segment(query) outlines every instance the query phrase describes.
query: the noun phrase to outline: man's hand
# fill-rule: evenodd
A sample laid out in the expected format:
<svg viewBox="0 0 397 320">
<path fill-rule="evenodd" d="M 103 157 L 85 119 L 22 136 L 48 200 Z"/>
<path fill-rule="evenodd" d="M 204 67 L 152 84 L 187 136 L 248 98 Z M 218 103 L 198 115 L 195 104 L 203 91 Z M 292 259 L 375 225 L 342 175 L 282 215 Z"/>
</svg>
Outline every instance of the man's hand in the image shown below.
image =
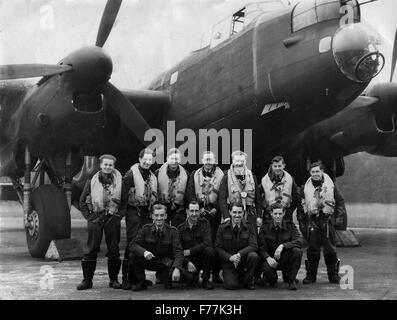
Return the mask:
<svg viewBox="0 0 397 320">
<path fill-rule="evenodd" d="M 271 268 L 277 268 L 277 266 L 278 264 L 276 260 L 269 256 L 269 257 L 266 258 L 267 263 L 268 263 Z"/>
<path fill-rule="evenodd" d="M 189 261 L 187 265 L 188 272 L 193 273 L 197 271 L 195 265 L 191 262 Z"/>
<path fill-rule="evenodd" d="M 175 282 L 179 282 L 180 280 L 180 270 L 177 268 L 175 268 L 172 274 L 172 281 Z"/>
<path fill-rule="evenodd" d="M 218 211 L 214 208 L 210 210 L 209 213 L 211 216 L 214 216 L 217 212 Z"/>
<path fill-rule="evenodd" d="M 278 246 L 275 252 L 274 257 L 277 260 L 281 259 L 280 258 L 281 253 L 284 247 L 282 244 Z"/>
<path fill-rule="evenodd" d="M 224 223 L 230 220 L 230 217 L 226 217 L 228 218 L 223 219 L 222 223 Z"/>
<path fill-rule="evenodd" d="M 241 257 L 239 253 L 233 255 L 229 258 L 229 262 L 230 260 L 234 265 L 236 269 L 237 267 L 237 266 L 239 263 L 241 259 Z"/>
<path fill-rule="evenodd" d="M 190 256 L 190 250 L 184 250 L 184 255 L 185 257 Z"/>
<path fill-rule="evenodd" d="M 149 251 L 145 251 L 143 255 L 146 260 L 150 260 L 156 257 Z"/>
</svg>

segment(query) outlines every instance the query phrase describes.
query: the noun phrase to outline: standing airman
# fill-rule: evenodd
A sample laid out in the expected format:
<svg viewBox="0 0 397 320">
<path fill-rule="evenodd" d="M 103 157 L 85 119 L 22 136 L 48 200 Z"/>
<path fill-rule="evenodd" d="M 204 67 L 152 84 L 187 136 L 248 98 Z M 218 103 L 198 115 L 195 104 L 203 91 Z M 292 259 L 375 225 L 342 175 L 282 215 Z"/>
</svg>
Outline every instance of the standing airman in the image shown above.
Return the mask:
<svg viewBox="0 0 397 320">
<path fill-rule="evenodd" d="M 124 215 L 124 211 L 122 198 L 125 198 L 125 193 L 120 172 L 115 168 L 116 158 L 111 155 L 103 155 L 99 158 L 101 170 L 92 177 L 92 179 L 87 181 L 81 195 L 79 204 L 81 212 L 87 220 L 88 237 L 87 242 L 88 251 L 82 258 L 83 281 L 77 286 L 77 290 L 84 290 L 92 288 L 92 281 L 96 267 L 97 255 L 100 249 L 103 234 L 104 232 L 107 248 L 107 259 L 108 273 L 110 280 L 109 287 L 120 290 L 121 286 L 117 279 L 121 264 L 119 251 L 120 233 L 120 222 Z"/>
<path fill-rule="evenodd" d="M 317 271 L 320 258 L 321 248 L 323 248 L 324 259 L 326 263 L 329 282 L 336 283 L 340 283 L 339 268 L 339 261 L 337 257 L 335 241 L 335 216 L 338 210 L 344 210 L 344 200 L 330 177 L 325 172 L 321 162 L 316 162 L 310 165 L 310 177 L 307 181 L 304 187 L 304 207 L 306 215 L 306 228 L 304 231 L 305 237 L 309 244 L 307 251 L 307 260 L 305 261 L 307 273 L 306 277 L 303 281 L 304 285 L 316 282 Z"/>
<path fill-rule="evenodd" d="M 167 220 L 175 227 L 184 222 L 186 218 L 185 207 L 185 196 L 188 178 L 188 174 L 184 168 L 180 165 L 181 159 L 181 154 L 179 150 L 174 147 L 167 152 L 167 162 L 158 169 L 156 173 L 158 180 L 158 196 L 161 203 L 167 207 Z"/>
<path fill-rule="evenodd" d="M 221 221 L 221 216 L 218 204 L 218 197 L 220 185 L 224 174 L 222 170 L 216 165 L 215 154 L 211 151 L 206 151 L 203 153 L 202 160 L 203 166 L 199 169 L 191 173 L 188 183 L 187 190 L 187 198 L 188 202 L 197 201 L 201 208 L 201 216 L 207 219 L 210 223 L 213 242 L 215 240 L 217 231 Z M 212 279 L 214 283 L 222 283 L 222 280 L 219 274 L 221 268 L 219 259 L 215 258 L 213 266 L 212 275 L 213 275 Z"/>
<path fill-rule="evenodd" d="M 256 178 L 252 172 L 246 167 L 247 154 L 241 151 L 236 151 L 231 154 L 232 160 L 232 164 L 230 168 L 222 179 L 222 180 L 219 192 L 219 205 L 223 220 L 229 219 L 229 205 L 235 203 L 242 203 L 244 210 L 244 215 L 243 219 L 256 228 L 257 224 L 257 218 L 262 219 L 262 210 L 260 198 L 260 192 Z"/>
<path fill-rule="evenodd" d="M 126 174 L 123 179 L 125 189 L 128 193 L 128 202 L 126 212 L 126 226 L 127 244 L 125 250 L 124 258 L 122 266 L 122 288 L 126 290 L 130 290 L 132 285 L 135 281 L 135 279 L 129 279 L 128 272 L 128 265 L 129 249 L 128 245 L 136 236 L 142 226 L 151 222 L 151 210 L 153 205 L 157 200 L 157 178 L 150 169 L 153 163 L 154 153 L 151 149 L 143 149 L 139 155 L 139 163 L 134 164 Z"/>
</svg>

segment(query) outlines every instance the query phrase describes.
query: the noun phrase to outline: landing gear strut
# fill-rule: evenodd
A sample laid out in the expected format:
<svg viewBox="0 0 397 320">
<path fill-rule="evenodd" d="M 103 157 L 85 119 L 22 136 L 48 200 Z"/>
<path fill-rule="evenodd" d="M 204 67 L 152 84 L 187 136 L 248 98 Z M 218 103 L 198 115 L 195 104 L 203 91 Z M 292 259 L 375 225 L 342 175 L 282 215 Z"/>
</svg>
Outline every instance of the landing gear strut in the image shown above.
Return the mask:
<svg viewBox="0 0 397 320">
<path fill-rule="evenodd" d="M 32 257 L 41 258 L 45 256 L 51 240 L 60 239 L 69 239 L 71 234 L 70 202 L 71 196 L 71 171 L 67 167 L 71 165 L 70 154 L 68 154 L 67 158 L 65 171 L 66 175 L 65 180 L 65 195 L 61 187 L 51 184 L 44 184 L 44 162 L 42 161 L 38 167 L 38 171 L 35 176 L 32 184 L 31 177 L 31 160 L 30 153 L 27 147 L 25 149 L 25 175 L 23 193 L 24 225 L 28 248 Z M 39 186 L 34 189 L 32 188 L 37 179 L 38 175 L 40 176 L 39 182 Z"/>
</svg>

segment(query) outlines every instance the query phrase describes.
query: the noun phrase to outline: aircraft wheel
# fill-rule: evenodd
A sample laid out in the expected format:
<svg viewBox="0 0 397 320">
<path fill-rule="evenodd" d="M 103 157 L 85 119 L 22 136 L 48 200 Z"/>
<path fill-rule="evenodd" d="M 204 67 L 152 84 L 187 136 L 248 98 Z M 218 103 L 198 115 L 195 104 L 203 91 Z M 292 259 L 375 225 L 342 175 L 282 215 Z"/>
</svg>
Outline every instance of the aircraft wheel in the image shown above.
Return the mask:
<svg viewBox="0 0 397 320">
<path fill-rule="evenodd" d="M 54 185 L 43 185 L 40 186 L 32 192 L 30 201 L 32 210 L 29 216 L 30 226 L 25 229 L 28 248 L 32 257 L 37 258 L 43 258 L 47 250 L 51 240 L 56 239 L 61 239 L 70 238 L 71 230 L 70 210 L 65 197 L 62 191 Z"/>
</svg>

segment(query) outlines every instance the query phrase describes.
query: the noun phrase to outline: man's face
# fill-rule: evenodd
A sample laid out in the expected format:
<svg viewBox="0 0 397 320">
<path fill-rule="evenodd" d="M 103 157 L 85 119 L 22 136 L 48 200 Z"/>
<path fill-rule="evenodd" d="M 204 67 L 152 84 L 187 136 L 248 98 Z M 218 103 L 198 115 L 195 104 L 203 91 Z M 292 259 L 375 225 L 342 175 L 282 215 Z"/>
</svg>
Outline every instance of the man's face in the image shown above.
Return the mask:
<svg viewBox="0 0 397 320">
<path fill-rule="evenodd" d="M 168 156 L 167 160 L 168 166 L 171 170 L 175 170 L 177 169 L 179 164 L 181 161 L 181 157 L 179 153 L 174 153 L 169 156 Z"/>
<path fill-rule="evenodd" d="M 233 167 L 238 168 L 243 168 L 245 164 L 246 160 L 244 155 L 236 155 L 235 157 L 234 155 L 233 162 Z"/>
<path fill-rule="evenodd" d="M 285 214 L 282 208 L 278 208 L 273 210 L 271 214 L 271 215 L 273 219 L 274 223 L 278 224 L 281 223 Z"/>
<path fill-rule="evenodd" d="M 213 167 L 215 163 L 215 156 L 212 154 L 204 154 L 202 160 L 202 162 L 204 166 L 205 170 L 210 171 Z"/>
<path fill-rule="evenodd" d="M 285 167 L 285 165 L 283 161 L 278 161 L 280 162 L 273 162 L 271 166 L 272 170 L 273 171 L 275 175 L 280 176 L 282 174 Z"/>
<path fill-rule="evenodd" d="M 320 181 L 322 179 L 323 175 L 323 170 L 318 166 L 314 167 L 310 169 L 311 178 L 316 181 Z"/>
<path fill-rule="evenodd" d="M 160 227 L 164 226 L 167 216 L 166 212 L 164 209 L 160 209 L 158 210 L 154 210 L 154 212 L 152 214 L 152 219 L 154 223 L 156 226 L 162 228 Z"/>
<path fill-rule="evenodd" d="M 114 161 L 112 159 L 108 159 L 106 158 L 104 159 L 103 159 L 100 165 L 100 167 L 103 173 L 108 174 L 112 173 L 114 169 Z"/>
<path fill-rule="evenodd" d="M 186 210 L 187 214 L 187 217 L 190 223 L 195 224 L 197 221 L 199 217 L 200 213 L 200 209 L 198 204 L 189 204 L 189 208 Z"/>
<path fill-rule="evenodd" d="M 234 205 L 230 211 L 229 211 L 231 218 L 233 224 L 240 224 L 243 216 L 243 208 L 235 206 Z"/>
<path fill-rule="evenodd" d="M 144 154 L 143 158 L 139 158 L 139 161 L 141 168 L 149 170 L 153 163 L 153 155 L 151 154 Z"/>
</svg>

